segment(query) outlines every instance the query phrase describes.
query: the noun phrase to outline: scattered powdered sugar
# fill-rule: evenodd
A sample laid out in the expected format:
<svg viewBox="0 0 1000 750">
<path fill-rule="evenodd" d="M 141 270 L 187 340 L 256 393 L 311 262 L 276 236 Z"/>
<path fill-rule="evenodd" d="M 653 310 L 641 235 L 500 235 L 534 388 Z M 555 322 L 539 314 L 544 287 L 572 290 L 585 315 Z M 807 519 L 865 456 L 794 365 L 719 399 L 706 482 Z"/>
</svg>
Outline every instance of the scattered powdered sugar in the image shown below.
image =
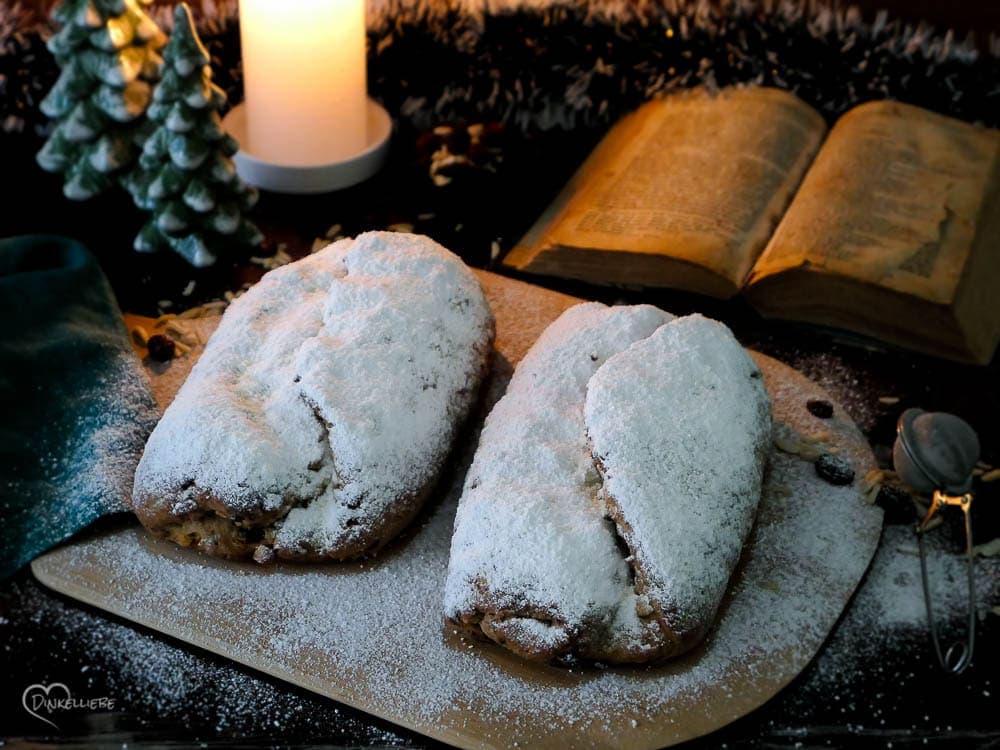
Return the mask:
<svg viewBox="0 0 1000 750">
<path fill-rule="evenodd" d="M 325 744 L 339 740 L 374 747 L 412 744 L 399 734 L 372 724 L 372 718 L 356 716 L 352 711 L 235 667 L 229 662 L 164 639 L 157 634 L 139 630 L 95 612 L 68 605 L 63 600 L 47 595 L 30 581 L 18 581 L 5 590 L 1 608 L 9 618 L 0 618 L 6 654 L 16 653 L 22 673 L 43 682 L 57 681 L 66 684 L 76 698 L 106 695 L 114 700 L 114 710 L 135 717 L 128 728 L 135 733 L 135 719 L 149 726 L 144 739 L 162 743 L 166 734 L 177 742 L 178 720 L 191 732 L 239 733 L 240 737 L 313 734 Z M 88 727 L 88 743 L 124 745 L 128 735 L 98 735 L 103 722 Z M 60 729 L 67 729 L 63 719 L 59 719 Z M 14 684 L 18 697 L 23 686 Z"/>
<path fill-rule="evenodd" d="M 79 417 L 77 423 L 67 431 L 67 442 L 58 461 L 53 458 L 50 487 L 59 488 L 72 495 L 58 504 L 70 509 L 82 503 L 97 502 L 101 507 L 101 514 L 127 511 L 124 499 L 131 495 L 135 469 L 144 443 L 157 421 L 158 417 L 147 380 L 142 374 L 130 351 L 124 350 L 115 355 L 115 361 L 96 379 L 94 391 L 89 396 L 94 402 L 90 413 Z"/>
<path fill-rule="evenodd" d="M 689 643 L 711 624 L 751 527 L 759 501 L 766 458 L 771 444 L 771 405 L 758 367 L 725 325 L 698 315 L 676 319 L 608 360 L 592 377 L 586 393 L 585 423 L 604 482 L 603 494 L 635 561 L 637 586 L 675 634 Z"/>
<path fill-rule="evenodd" d="M 902 641 L 910 641 L 918 653 L 930 654 L 927 614 L 921 579 L 917 542 L 911 525 L 886 526 L 880 547 L 863 586 L 845 614 L 843 622 L 818 660 L 808 685 L 812 690 L 821 691 L 835 685 L 849 685 L 882 662 Z M 936 621 L 942 629 L 942 647 L 946 648 L 956 639 L 964 638 L 968 603 L 967 562 L 960 549 L 947 546 L 937 534 L 929 533 L 926 538 L 928 561 L 928 577 Z M 980 622 L 1000 600 L 1000 558 L 978 558 L 976 562 L 975 585 L 978 617 Z"/>
<path fill-rule="evenodd" d="M 726 723 L 768 699 L 805 666 L 834 625 L 876 546 L 882 511 L 864 504 L 858 487 L 831 487 L 817 478 L 810 462 L 773 452 L 757 520 L 712 633 L 703 645 L 680 659 L 652 668 L 607 670 L 523 665 L 494 645 L 465 641 L 442 629 L 441 607 L 461 469 L 446 496 L 411 538 L 397 542 L 373 563 L 304 567 L 282 564 L 269 568 L 219 561 L 151 539 L 142 529 L 127 528 L 57 550 L 35 564 L 36 575 L 49 584 L 130 618 L 439 738 L 477 737 L 524 745 L 558 731 L 570 742 L 585 730 L 596 744 L 634 734 L 650 745 L 683 739 Z M 792 371 L 766 358 L 757 358 L 775 404 L 775 417 L 806 433 L 815 419 L 805 410 L 805 401 L 824 394 Z M 837 447 L 863 474 L 872 457 L 854 426 L 836 419 L 826 421 Z"/>
<path fill-rule="evenodd" d="M 273 545 L 279 552 L 337 554 L 344 545 L 358 545 L 380 534 L 379 525 L 400 501 L 418 497 L 439 472 L 457 430 L 475 400 L 492 338 L 493 319 L 479 283 L 458 258 L 425 236 L 374 232 L 334 243 L 326 249 L 272 271 L 228 308 L 215 334 L 150 439 L 136 475 L 135 505 L 142 518 L 178 518 L 197 511 L 206 496 L 245 523 L 264 513 L 264 527 L 279 515 Z"/>
<path fill-rule="evenodd" d="M 139 630 L 45 593 L 30 583 L 14 583 L 4 595 L 0 625 L 6 653 L 16 653 L 28 676 L 65 681 L 76 694 L 108 694 L 116 698 L 116 708 L 160 720 L 209 721 L 218 732 L 238 729 L 242 737 L 273 732 L 311 734 L 330 742 L 333 730 L 348 735 L 351 743 L 403 744 L 403 737 L 356 718 L 350 711 L 300 693 L 144 631 Z M 872 672 L 887 669 L 904 681 L 914 661 L 931 659 L 913 534 L 911 526 L 889 526 L 862 586 L 815 661 L 796 684 L 782 694 L 770 716 L 785 724 L 797 714 L 810 721 L 819 706 L 839 706 L 843 715 L 878 725 L 872 715 L 891 715 L 893 696 L 884 696 L 867 709 L 872 696 L 857 693 L 856 685 L 870 684 Z M 946 634 L 958 636 L 963 632 L 966 601 L 964 557 L 928 536 L 932 592 L 940 622 L 957 626 Z M 981 613 L 1000 598 L 1000 559 L 977 559 L 977 594 Z M 79 672 L 41 673 L 35 659 L 60 662 Z M 927 717 L 932 726 L 942 718 L 933 713 Z M 990 666 L 976 661 L 980 669 Z M 908 655 L 900 666 L 892 666 Z"/>
<path fill-rule="evenodd" d="M 146 440 L 156 423 L 157 414 L 148 383 L 128 348 L 104 346 L 101 371 L 78 375 L 71 390 L 72 406 L 67 406 L 70 396 L 65 393 L 50 394 L 53 405 L 69 410 L 69 416 L 55 409 L 40 428 L 20 435 L 27 447 L 20 455 L 31 458 L 22 465 L 15 465 L 10 453 L 4 457 L 10 462 L 0 470 L 0 517 L 4 520 L 0 540 L 5 546 L 0 574 L 9 575 L 40 553 L 76 533 L 101 516 L 128 510 L 124 500 L 131 495 L 134 472 Z"/>
<path fill-rule="evenodd" d="M 860 386 L 858 372 L 834 351 L 821 351 L 818 352 L 797 353 L 793 360 L 786 362 L 822 388 L 838 403 L 866 435 L 876 424 L 878 417 L 877 403 L 870 398 Z M 892 367 L 887 369 L 894 373 L 900 365 L 894 362 Z"/>
</svg>

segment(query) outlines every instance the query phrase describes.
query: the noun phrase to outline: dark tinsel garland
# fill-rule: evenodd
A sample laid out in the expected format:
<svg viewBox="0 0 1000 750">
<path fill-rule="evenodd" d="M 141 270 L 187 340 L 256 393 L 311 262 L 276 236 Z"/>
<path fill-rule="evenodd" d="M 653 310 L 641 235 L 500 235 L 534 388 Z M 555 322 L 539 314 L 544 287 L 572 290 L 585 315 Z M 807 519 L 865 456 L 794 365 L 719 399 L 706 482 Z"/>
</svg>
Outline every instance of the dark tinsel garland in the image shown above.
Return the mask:
<svg viewBox="0 0 1000 750">
<path fill-rule="evenodd" d="M 48 120 L 38 109 L 38 104 L 59 78 L 59 68 L 45 44 L 54 31 L 49 20 L 40 16 L 35 4 L 16 2 L 12 5 L 0 5 L 0 134 L 23 134 L 41 139 L 51 129 Z M 239 37 L 237 21 L 237 0 L 187 0 L 199 14 L 199 33 L 208 40 L 216 82 L 230 93 L 237 92 L 241 96 Z M 149 11 L 161 28 L 170 31 L 173 25 L 173 5 L 158 4 Z"/>
<path fill-rule="evenodd" d="M 58 76 L 58 68 L 52 55 L 45 47 L 42 40 L 48 37 L 48 28 L 38 23 L 37 18 L 18 2 L 9 7 L 0 7 L 0 133 L 20 133 L 26 130 L 37 131 L 46 125 L 47 119 L 38 110 L 39 103 L 46 95 Z"/>
<path fill-rule="evenodd" d="M 956 41 L 951 32 L 939 33 L 928 26 L 905 24 L 882 13 L 869 23 L 856 11 L 803 0 L 661 0 L 657 2 L 566 2 L 545 6 L 516 6 L 493 12 L 474 12 L 452 5 L 391 0 L 370 16 L 370 88 L 390 109 L 421 131 L 443 121 L 495 121 L 523 131 L 604 126 L 647 99 L 682 88 L 754 83 L 791 89 L 831 120 L 858 103 L 889 97 L 994 127 L 1000 125 L 1000 54 L 994 39 L 989 52 L 978 52 L 970 40 Z M 47 28 L 19 29 L 16 6 L 0 18 L 0 124 L 6 132 L 43 131 L 46 122 L 37 112 L 37 101 L 54 82 L 57 70 L 42 42 Z M 202 2 L 199 28 L 213 56 L 217 81 L 236 102 L 240 99 L 239 42 L 234 1 Z"/>
<path fill-rule="evenodd" d="M 377 19 L 372 36 L 371 87 L 389 106 L 422 128 L 443 120 L 498 120 L 524 129 L 605 125 L 649 98 L 682 88 L 754 83 L 791 89 L 832 120 L 857 103 L 890 97 L 991 126 L 1000 125 L 1000 56 L 979 54 L 970 40 L 957 43 L 950 32 L 936 35 L 931 27 L 906 25 L 883 14 L 867 24 L 856 10 L 834 10 L 818 3 L 738 0 L 591 4 L 579 2 L 479 16 L 452 10 L 432 14 L 397 2 Z"/>
</svg>

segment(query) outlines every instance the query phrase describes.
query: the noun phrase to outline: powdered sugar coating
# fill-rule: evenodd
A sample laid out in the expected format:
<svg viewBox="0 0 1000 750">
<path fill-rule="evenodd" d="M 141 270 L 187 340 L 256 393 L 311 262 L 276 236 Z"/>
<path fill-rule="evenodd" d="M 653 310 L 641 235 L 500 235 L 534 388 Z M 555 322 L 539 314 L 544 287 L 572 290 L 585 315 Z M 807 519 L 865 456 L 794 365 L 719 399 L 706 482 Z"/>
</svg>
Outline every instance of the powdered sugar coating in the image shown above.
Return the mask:
<svg viewBox="0 0 1000 750">
<path fill-rule="evenodd" d="M 541 634 L 520 624 L 502 629 L 501 638 L 547 657 L 570 648 L 597 659 L 643 658 L 656 638 L 656 626 L 637 618 L 637 596 L 600 496 L 601 481 L 588 444 L 583 407 L 589 382 L 608 360 L 672 320 L 671 315 L 651 306 L 613 307 L 590 303 L 572 307 L 550 326 L 519 365 L 504 396 L 487 418 L 456 518 L 444 603 L 446 617 L 469 623 L 484 615 L 502 620 L 532 617 L 562 631 L 563 638 L 547 629 Z"/>
<path fill-rule="evenodd" d="M 443 465 L 457 429 L 474 403 L 493 337 L 493 318 L 479 283 L 459 259 L 426 237 L 375 231 L 338 242 L 309 257 L 274 270 L 230 306 L 202 356 L 151 437 L 137 472 L 134 505 L 144 521 L 165 515 L 175 520 L 205 510 L 249 526 L 275 524 L 270 544 L 283 555 L 330 555 L 376 543 L 380 522 L 402 502 L 417 506 Z"/>
<path fill-rule="evenodd" d="M 593 451 L 604 480 L 604 496 L 635 561 L 637 586 L 670 632 L 681 640 L 697 640 L 714 618 L 751 527 L 760 497 L 765 460 L 771 438 L 771 409 L 760 369 L 724 325 L 696 314 L 675 320 L 607 361 L 588 383 L 585 417 Z"/>
</svg>

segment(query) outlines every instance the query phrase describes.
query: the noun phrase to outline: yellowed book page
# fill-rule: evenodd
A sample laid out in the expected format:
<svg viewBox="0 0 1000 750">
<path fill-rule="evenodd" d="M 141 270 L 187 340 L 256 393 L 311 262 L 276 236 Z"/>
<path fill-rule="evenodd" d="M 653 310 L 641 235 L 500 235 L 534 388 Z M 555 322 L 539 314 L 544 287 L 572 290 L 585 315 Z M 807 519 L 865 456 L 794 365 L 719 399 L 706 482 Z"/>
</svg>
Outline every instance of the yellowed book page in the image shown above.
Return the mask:
<svg viewBox="0 0 1000 750">
<path fill-rule="evenodd" d="M 995 174 L 1000 150 L 1000 134 L 904 104 L 889 102 L 861 104 L 837 122 L 753 273 L 751 282 L 788 269 L 803 266 L 815 271 L 833 273 L 946 305 L 953 304 L 973 242 L 991 178 Z"/>
<path fill-rule="evenodd" d="M 663 255 L 701 266 L 741 286 L 822 142 L 826 127 L 819 114 L 789 92 L 765 88 L 728 89 L 714 96 L 703 91 L 680 94 L 648 103 L 618 124 L 511 256 L 507 263 L 529 270 L 532 257 L 552 246 Z"/>
</svg>

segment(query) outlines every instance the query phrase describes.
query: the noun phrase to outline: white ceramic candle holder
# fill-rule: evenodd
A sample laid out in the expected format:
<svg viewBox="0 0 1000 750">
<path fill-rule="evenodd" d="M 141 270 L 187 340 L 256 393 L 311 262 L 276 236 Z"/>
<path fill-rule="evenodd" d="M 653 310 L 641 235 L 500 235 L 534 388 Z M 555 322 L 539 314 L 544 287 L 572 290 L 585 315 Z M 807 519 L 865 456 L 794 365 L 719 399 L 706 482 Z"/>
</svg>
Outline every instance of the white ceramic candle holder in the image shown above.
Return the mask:
<svg viewBox="0 0 1000 750">
<path fill-rule="evenodd" d="M 302 166 L 274 163 L 255 156 L 244 147 L 247 142 L 245 106 L 241 105 L 234 107 L 223 121 L 224 128 L 242 145 L 234 159 L 238 174 L 247 183 L 269 191 L 296 194 L 317 194 L 342 189 L 359 183 L 373 176 L 384 164 L 388 155 L 392 121 L 386 110 L 369 98 L 367 113 L 367 143 L 365 148 L 355 155 L 332 163 Z"/>
</svg>

